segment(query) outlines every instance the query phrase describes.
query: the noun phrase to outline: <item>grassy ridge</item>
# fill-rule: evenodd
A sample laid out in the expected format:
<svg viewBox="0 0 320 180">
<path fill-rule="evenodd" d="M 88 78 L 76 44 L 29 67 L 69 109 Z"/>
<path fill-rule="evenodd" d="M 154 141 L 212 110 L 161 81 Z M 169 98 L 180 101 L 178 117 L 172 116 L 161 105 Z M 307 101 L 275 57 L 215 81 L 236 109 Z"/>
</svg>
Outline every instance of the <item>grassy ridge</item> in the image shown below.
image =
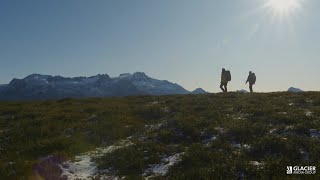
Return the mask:
<svg viewBox="0 0 320 180">
<path fill-rule="evenodd" d="M 296 176 L 289 176 L 285 174 L 287 165 L 314 165 L 320 168 L 320 139 L 312 136 L 310 129 L 318 133 L 320 129 L 320 93 L 310 92 L 293 94 L 289 93 L 247 94 L 238 93 L 193 95 L 155 96 L 147 96 L 103 99 L 99 98 L 83 99 L 69 99 L 31 102 L 0 102 L 0 177 L 7 179 L 27 179 L 31 177 L 35 166 L 41 158 L 53 154 L 57 154 L 70 159 L 80 153 L 88 151 L 98 147 L 108 145 L 132 135 L 135 145 L 127 148 L 116 151 L 96 160 L 100 169 L 112 168 L 112 174 L 139 179 L 146 168 L 151 164 L 159 163 L 161 157 L 183 152 L 182 161 L 171 168 L 166 176 L 157 178 L 187 178 L 191 179 L 198 178 L 209 179 L 213 177 L 230 178 L 253 177 L 257 178 L 268 177 L 291 178 Z M 160 124 L 156 130 L 149 131 L 148 128 Z M 254 162 L 262 163 L 255 166 Z M 316 176 L 309 177 L 320 177 L 318 172 Z"/>
</svg>

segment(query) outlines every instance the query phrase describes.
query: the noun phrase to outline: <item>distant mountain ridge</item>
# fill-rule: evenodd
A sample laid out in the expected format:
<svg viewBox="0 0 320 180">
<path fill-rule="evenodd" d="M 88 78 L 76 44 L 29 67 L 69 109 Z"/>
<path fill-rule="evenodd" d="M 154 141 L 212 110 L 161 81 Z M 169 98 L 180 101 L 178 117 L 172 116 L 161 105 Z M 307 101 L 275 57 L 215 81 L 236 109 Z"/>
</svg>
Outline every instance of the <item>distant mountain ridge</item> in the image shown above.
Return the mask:
<svg viewBox="0 0 320 180">
<path fill-rule="evenodd" d="M 201 88 L 199 88 L 195 89 L 195 90 L 190 93 L 192 94 L 206 94 L 207 92 Z"/>
<path fill-rule="evenodd" d="M 238 90 L 235 92 L 242 93 L 248 93 L 248 91 L 243 89 L 239 90 Z"/>
<path fill-rule="evenodd" d="M 288 90 L 288 92 L 299 93 L 300 92 L 304 92 L 304 91 L 298 88 L 292 87 L 291 86 Z"/>
<path fill-rule="evenodd" d="M 48 99 L 68 98 L 97 97 L 125 96 L 138 95 L 158 95 L 181 94 L 187 94 L 191 93 L 181 86 L 175 83 L 170 82 L 166 80 L 159 80 L 152 78 L 141 72 L 136 72 L 132 74 L 128 73 L 121 74 L 117 77 L 111 77 L 106 74 L 100 74 L 95 76 L 85 77 L 75 77 L 71 78 L 67 77 L 36 74 L 32 74 L 22 79 L 14 79 L 8 84 L 4 85 L 0 85 L 0 100 L 25 100 Z M 195 92 L 202 93 L 206 91 L 199 89 Z"/>
</svg>

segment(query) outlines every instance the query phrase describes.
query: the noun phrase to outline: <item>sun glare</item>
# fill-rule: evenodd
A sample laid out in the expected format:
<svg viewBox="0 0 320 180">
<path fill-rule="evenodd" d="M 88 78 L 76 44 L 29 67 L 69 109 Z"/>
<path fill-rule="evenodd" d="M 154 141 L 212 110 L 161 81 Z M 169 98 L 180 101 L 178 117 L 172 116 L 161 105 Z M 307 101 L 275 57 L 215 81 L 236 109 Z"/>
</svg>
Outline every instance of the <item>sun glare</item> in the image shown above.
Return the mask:
<svg viewBox="0 0 320 180">
<path fill-rule="evenodd" d="M 274 15 L 279 16 L 287 16 L 293 13 L 298 9 L 301 7 L 302 0 L 267 0 L 265 6 L 271 9 L 272 10 Z"/>
</svg>

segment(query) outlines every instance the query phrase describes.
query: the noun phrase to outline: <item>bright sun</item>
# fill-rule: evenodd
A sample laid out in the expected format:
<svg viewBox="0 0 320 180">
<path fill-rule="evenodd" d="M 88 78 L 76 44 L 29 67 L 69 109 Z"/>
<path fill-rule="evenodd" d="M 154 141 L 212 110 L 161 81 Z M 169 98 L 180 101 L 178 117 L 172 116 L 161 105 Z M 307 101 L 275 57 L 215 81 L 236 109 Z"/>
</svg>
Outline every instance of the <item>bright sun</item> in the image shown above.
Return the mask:
<svg viewBox="0 0 320 180">
<path fill-rule="evenodd" d="M 301 7 L 302 0 L 267 0 L 265 6 L 269 8 L 273 11 L 274 15 L 281 16 L 287 16 L 291 14 L 295 11 Z"/>
</svg>

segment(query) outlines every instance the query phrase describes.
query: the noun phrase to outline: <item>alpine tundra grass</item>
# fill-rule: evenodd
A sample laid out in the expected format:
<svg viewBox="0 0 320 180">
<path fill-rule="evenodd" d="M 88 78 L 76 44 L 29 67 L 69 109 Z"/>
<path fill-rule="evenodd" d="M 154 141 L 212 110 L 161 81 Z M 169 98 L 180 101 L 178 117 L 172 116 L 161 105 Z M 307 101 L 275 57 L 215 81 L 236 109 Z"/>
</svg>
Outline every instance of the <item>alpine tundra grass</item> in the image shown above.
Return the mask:
<svg viewBox="0 0 320 180">
<path fill-rule="evenodd" d="M 320 179 L 320 171 L 313 175 L 286 175 L 286 166 L 313 166 L 320 167 L 320 93 L 316 92 L 296 93 L 280 93 L 258 93 L 252 94 L 238 93 L 191 95 L 153 96 L 143 96 L 116 98 L 67 99 L 29 102 L 0 102 L 0 178 L 5 179 L 63 179 L 81 177 L 96 179 L 103 178 L 152 179 L 209 179 L 264 178 L 293 179 L 302 177 Z"/>
</svg>

